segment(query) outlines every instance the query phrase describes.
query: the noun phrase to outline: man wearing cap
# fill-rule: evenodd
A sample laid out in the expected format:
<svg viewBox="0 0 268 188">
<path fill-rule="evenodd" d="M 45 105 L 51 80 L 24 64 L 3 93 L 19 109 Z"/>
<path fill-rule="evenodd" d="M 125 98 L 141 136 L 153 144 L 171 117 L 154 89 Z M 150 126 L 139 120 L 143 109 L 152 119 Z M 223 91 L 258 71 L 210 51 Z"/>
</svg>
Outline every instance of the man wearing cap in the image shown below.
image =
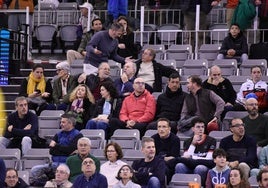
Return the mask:
<svg viewBox="0 0 268 188">
<path fill-rule="evenodd" d="M 259 113 L 258 110 L 258 102 L 256 98 L 250 97 L 252 98 L 248 98 L 245 103 L 245 109 L 247 110 L 248 114 L 247 116 L 242 119 L 245 124 L 245 130 L 246 134 L 250 135 L 255 138 L 258 147 L 263 147 L 267 145 L 268 143 L 268 117 L 265 115 Z"/>
<path fill-rule="evenodd" d="M 242 171 L 246 180 L 249 176 L 249 172 L 251 168 L 257 167 L 258 164 L 258 160 L 256 152 L 257 151 L 256 144 L 257 146 L 255 139 L 245 133 L 244 123 L 243 123 L 242 119 L 237 118 L 233 118 L 230 125 L 230 130 L 233 134 L 223 138 L 220 142 L 220 146 L 219 147 L 225 150 L 227 154 L 227 158 L 228 164 L 230 168 L 239 167 Z"/>
<path fill-rule="evenodd" d="M 67 61 L 63 61 L 56 65 L 57 73 L 58 78 L 54 81 L 53 90 L 53 99 L 55 104 L 57 108 L 57 110 L 63 110 L 65 111 L 69 102 L 69 95 L 72 90 L 77 86 L 77 78 L 73 77 L 75 76 L 70 75 L 70 66 L 68 62 Z"/>
<path fill-rule="evenodd" d="M 98 172 L 96 172 L 96 166 L 94 160 L 88 157 L 83 160 L 81 167 L 83 174 L 82 174 L 78 176 L 77 177 L 74 182 L 73 185 L 74 188 L 91 187 L 97 187 L 104 188 L 108 187 L 108 185 L 106 177 Z"/>
</svg>

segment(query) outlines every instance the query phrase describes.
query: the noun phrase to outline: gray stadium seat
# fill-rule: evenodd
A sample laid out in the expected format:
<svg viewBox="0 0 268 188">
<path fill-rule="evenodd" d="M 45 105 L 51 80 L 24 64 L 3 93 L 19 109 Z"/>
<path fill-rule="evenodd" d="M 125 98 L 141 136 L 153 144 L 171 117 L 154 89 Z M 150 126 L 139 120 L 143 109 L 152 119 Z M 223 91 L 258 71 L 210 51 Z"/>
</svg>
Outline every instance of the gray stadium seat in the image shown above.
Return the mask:
<svg viewBox="0 0 268 188">
<path fill-rule="evenodd" d="M 208 66 L 211 67 L 213 61 L 216 59 L 221 46 L 221 44 L 202 44 L 200 47 L 199 51 L 198 49 L 198 58 L 201 59 L 207 59 L 208 63 L 209 63 Z"/>
<path fill-rule="evenodd" d="M 248 59 L 250 60 L 243 61 L 241 65 L 240 66 L 239 71 L 239 75 L 242 76 L 250 76 L 251 74 L 251 70 L 250 72 L 251 67 L 256 66 L 260 66 L 262 70 L 262 75 L 266 75 L 267 73 L 267 61 L 264 59 Z"/>
<path fill-rule="evenodd" d="M 176 44 L 177 36 L 179 31 L 181 31 L 180 28 L 180 26 L 176 24 L 162 24 L 164 25 L 160 25 L 157 29 L 157 35 L 162 44 L 168 45 L 175 44 Z"/>
<path fill-rule="evenodd" d="M 104 149 L 105 145 L 106 145 L 105 134 L 104 130 L 100 129 L 83 129 L 79 132 L 83 134 L 83 136 L 89 138 L 91 141 L 91 148 L 94 149 Z"/>
<path fill-rule="evenodd" d="M 139 130 L 135 129 L 117 129 L 113 134 L 110 139 L 110 141 L 117 142 L 122 148 L 123 149 L 139 149 L 140 147 L 140 134 Z"/>
<path fill-rule="evenodd" d="M 150 137 L 156 134 L 157 134 L 157 130 L 151 130 L 153 129 L 149 130 L 151 129 L 147 130 L 146 131 L 143 137 Z"/>
<path fill-rule="evenodd" d="M 223 76 L 228 76 L 235 75 L 233 76 L 237 75 L 237 60 L 235 59 L 225 59 L 219 60 L 217 59 L 212 62 L 212 66 L 215 65 L 219 66 L 221 68 L 221 72 Z"/>
<path fill-rule="evenodd" d="M 186 60 L 183 66 L 181 71 L 181 75 L 185 76 L 194 75 L 208 75 L 208 61 L 205 59 L 199 59 L 197 60 L 190 59 Z"/>
<path fill-rule="evenodd" d="M 0 153 L 0 157 L 4 160 L 6 167 L 7 168 L 15 168 L 17 170 L 19 169 L 21 164 L 20 165 L 21 153 L 20 149 L 14 148 L 8 148 L 6 149 L 2 149 Z"/>
<path fill-rule="evenodd" d="M 33 166 L 43 164 L 47 164 L 51 162 L 51 155 L 49 153 L 49 149 L 43 149 L 37 148 L 39 149 L 31 149 L 23 156 L 21 160 L 22 160 L 22 169 L 25 170 L 30 170 Z"/>
<path fill-rule="evenodd" d="M 172 178 L 169 184 L 171 186 L 176 186 L 177 188 L 188 187 L 189 182 L 194 182 L 199 183 L 200 186 L 201 184 L 201 179 L 200 175 L 196 174 L 174 174 L 172 177 Z"/>
</svg>

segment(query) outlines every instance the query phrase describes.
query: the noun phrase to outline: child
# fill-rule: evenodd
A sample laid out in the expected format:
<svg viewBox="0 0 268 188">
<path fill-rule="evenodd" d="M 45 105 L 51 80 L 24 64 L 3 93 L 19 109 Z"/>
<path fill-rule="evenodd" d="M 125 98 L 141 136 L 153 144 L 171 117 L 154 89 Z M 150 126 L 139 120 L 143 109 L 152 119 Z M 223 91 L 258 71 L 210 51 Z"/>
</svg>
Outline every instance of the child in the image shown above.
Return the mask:
<svg viewBox="0 0 268 188">
<path fill-rule="evenodd" d="M 237 62 L 242 62 L 248 59 L 248 46 L 247 41 L 245 37 L 240 30 L 239 25 L 237 24 L 232 24 L 229 30 L 229 32 L 228 36 L 224 38 L 221 48 L 217 57 L 217 59 L 236 59 L 239 61 Z"/>
<path fill-rule="evenodd" d="M 206 182 L 206 188 L 215 188 L 215 185 L 219 184 L 223 184 L 227 185 L 229 177 L 230 171 L 230 169 L 227 164 L 226 159 L 227 154 L 226 153 L 224 150 L 219 148 L 220 149 L 215 149 L 213 153 L 213 158 L 214 162 L 216 165 L 214 168 L 208 171 Z"/>
</svg>

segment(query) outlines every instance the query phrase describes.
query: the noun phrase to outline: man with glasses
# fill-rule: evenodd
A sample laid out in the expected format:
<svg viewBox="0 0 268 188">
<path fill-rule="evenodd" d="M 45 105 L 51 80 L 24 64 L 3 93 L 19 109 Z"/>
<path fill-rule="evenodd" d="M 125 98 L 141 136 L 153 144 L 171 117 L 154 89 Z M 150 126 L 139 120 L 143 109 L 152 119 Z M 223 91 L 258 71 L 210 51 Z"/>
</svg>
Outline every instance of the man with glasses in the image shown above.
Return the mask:
<svg viewBox="0 0 268 188">
<path fill-rule="evenodd" d="M 136 61 L 137 69 L 135 75 L 135 77 L 139 77 L 144 79 L 144 81 L 146 84 L 146 89 L 147 89 L 151 92 L 160 92 L 163 90 L 162 85 L 162 78 L 163 76 L 168 77 L 173 73 L 177 72 L 176 70 L 156 62 L 155 57 L 156 57 L 156 53 L 153 49 L 147 48 L 149 49 L 145 49 L 140 60 Z"/>
<path fill-rule="evenodd" d="M 245 133 L 255 138 L 255 139 L 257 143 L 258 150 L 260 149 L 268 144 L 268 117 L 265 115 L 259 113 L 258 110 L 258 103 L 257 99 L 253 98 L 246 99 L 245 106 L 246 111 L 247 109 L 248 115 L 242 119 L 245 125 Z"/>
<path fill-rule="evenodd" d="M 57 72 L 57 76 L 58 76 L 55 80 L 53 86 L 53 95 L 52 93 L 54 103 L 56 106 L 57 110 L 62 110 L 66 111 L 68 103 L 69 103 L 69 95 L 72 90 L 77 86 L 77 81 L 75 77 L 71 75 L 70 74 L 70 66 L 68 62 L 66 61 L 65 61 L 58 63 L 56 66 Z"/>
<path fill-rule="evenodd" d="M 66 163 L 70 169 L 71 173 L 70 174 L 70 181 L 73 182 L 77 176 L 81 174 L 82 173 L 81 168 L 80 169 L 83 160 L 88 157 L 94 160 L 95 161 L 96 169 L 99 173 L 100 169 L 100 161 L 94 156 L 90 154 L 91 148 L 91 141 L 90 139 L 86 137 L 83 137 L 79 139 L 77 143 L 77 154 L 75 155 L 69 156 L 66 161 Z"/>
<path fill-rule="evenodd" d="M 235 118 L 231 120 L 230 129 L 230 130 L 233 134 L 222 139 L 219 147 L 225 150 L 227 154 L 227 159 L 230 168 L 239 167 L 243 172 L 246 180 L 249 176 L 249 172 L 251 168 L 257 167 L 258 163 L 256 141 L 250 136 L 246 134 L 245 135 L 245 130 L 243 121 L 239 118 Z"/>
<path fill-rule="evenodd" d="M 49 181 L 47 181 L 44 187 L 47 188 L 58 188 L 56 187 L 63 188 L 71 188 L 73 184 L 70 182 L 68 180 L 70 174 L 70 170 L 66 164 L 60 164 L 57 168 L 55 174 L 55 179 L 53 179 Z"/>
<path fill-rule="evenodd" d="M 156 109 L 156 102 L 154 98 L 150 93 L 150 92 L 145 89 L 145 83 L 143 79 L 141 78 L 136 78 L 133 85 L 134 91 L 129 96 L 124 99 L 119 116 L 119 118 L 120 119 L 114 118 L 110 120 L 110 137 L 116 129 L 124 128 L 125 129 L 137 129 L 141 132 L 140 133 L 141 138 L 145 133 L 147 124 L 151 122 L 154 118 Z"/>
<path fill-rule="evenodd" d="M 29 187 L 27 184 L 22 178 L 18 177 L 18 173 L 17 170 L 16 170 L 12 168 L 8 169 L 7 168 L 5 181 L 5 185 L 4 187 L 12 188 L 16 188 L 16 187 L 20 188 L 24 188 Z"/>
<path fill-rule="evenodd" d="M 105 176 L 96 171 L 96 166 L 94 160 L 90 158 L 85 158 L 82 163 L 81 168 L 81 169 L 83 173 L 84 174 L 78 175 L 73 184 L 73 188 L 81 188 L 92 187 L 107 188 L 108 186 L 107 180 Z"/>
</svg>

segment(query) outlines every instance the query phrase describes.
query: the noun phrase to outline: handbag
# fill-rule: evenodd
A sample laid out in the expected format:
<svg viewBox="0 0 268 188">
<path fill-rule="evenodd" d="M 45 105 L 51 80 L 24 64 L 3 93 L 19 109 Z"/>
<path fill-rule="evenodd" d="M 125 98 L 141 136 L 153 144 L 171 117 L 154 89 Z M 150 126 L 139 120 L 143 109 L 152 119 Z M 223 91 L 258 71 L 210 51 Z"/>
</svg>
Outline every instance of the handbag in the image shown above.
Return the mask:
<svg viewBox="0 0 268 188">
<path fill-rule="evenodd" d="M 41 105 L 46 103 L 46 100 L 41 97 L 36 97 L 32 98 L 28 97 L 27 99 L 29 103 L 31 103 L 35 104 L 39 106 L 41 106 Z"/>
</svg>

